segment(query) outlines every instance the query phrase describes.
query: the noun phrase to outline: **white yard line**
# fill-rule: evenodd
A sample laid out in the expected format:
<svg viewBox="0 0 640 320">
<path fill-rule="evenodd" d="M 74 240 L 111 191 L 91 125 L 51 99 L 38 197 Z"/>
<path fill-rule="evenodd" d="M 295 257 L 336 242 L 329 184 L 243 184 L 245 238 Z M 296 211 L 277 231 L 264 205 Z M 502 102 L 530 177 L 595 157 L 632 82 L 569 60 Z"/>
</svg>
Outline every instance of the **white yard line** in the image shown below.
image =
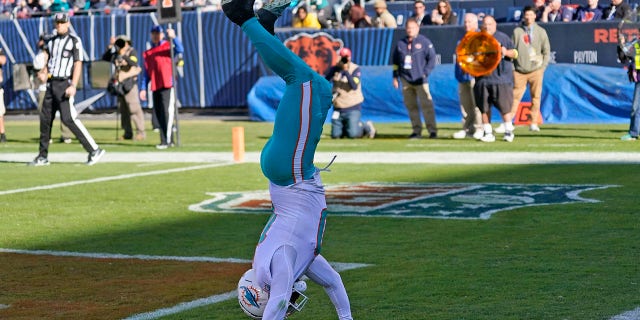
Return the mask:
<svg viewBox="0 0 640 320">
<path fill-rule="evenodd" d="M 328 163 L 336 155 L 336 163 L 391 163 L 406 164 L 421 163 L 444 164 L 560 164 L 606 163 L 640 164 L 640 153 L 634 152 L 316 152 L 315 161 L 319 163 Z M 100 162 L 141 163 L 174 162 L 179 163 L 209 163 L 213 161 L 220 161 L 229 162 L 233 161 L 233 154 L 229 152 L 107 152 Z M 76 152 L 51 154 L 49 160 L 54 164 L 60 162 L 73 162 L 82 163 L 86 161 L 86 153 Z M 0 162 L 22 162 L 27 163 L 33 159 L 33 153 L 0 153 Z M 260 152 L 246 152 L 244 163 L 259 163 L 260 157 Z"/>
<path fill-rule="evenodd" d="M 79 185 L 127 179 L 147 176 L 158 175 L 181 172 L 204 169 L 231 165 L 234 163 L 216 163 L 212 164 L 207 164 L 187 167 L 170 169 L 145 172 L 128 174 L 90 179 L 86 180 L 80 180 L 61 183 L 25 188 L 16 189 L 10 190 L 0 191 L 0 196 L 5 195 L 18 193 L 53 189 Z"/>
<path fill-rule="evenodd" d="M 134 255 L 105 253 L 91 253 L 62 251 L 40 250 L 27 250 L 4 248 L 0 248 L 0 253 L 11 253 L 31 255 L 41 255 L 67 257 L 77 257 L 99 259 L 124 259 L 147 260 L 175 261 L 194 262 L 206 262 L 219 263 L 223 262 L 232 263 L 251 263 L 252 260 L 232 258 L 222 258 L 199 256 L 194 257 L 182 256 L 168 256 L 146 255 Z"/>
<path fill-rule="evenodd" d="M 218 263 L 222 262 L 235 263 L 251 263 L 252 260 L 232 258 L 223 258 L 199 256 L 190 257 L 182 256 L 133 255 L 104 253 L 90 253 L 63 251 L 41 250 L 27 250 L 4 248 L 0 248 L 0 253 L 11 253 L 33 255 L 41 255 L 67 257 L 77 257 L 99 259 L 126 259 L 149 260 L 177 261 L 194 262 L 207 262 Z M 235 290 L 223 294 L 215 295 L 187 302 L 183 302 L 171 307 L 163 308 L 148 312 L 136 314 L 124 319 L 126 320 L 142 320 L 155 319 L 169 315 L 183 312 L 188 310 L 213 304 L 233 299 L 237 297 L 237 293 Z M 338 272 L 353 269 L 369 266 L 368 264 L 354 263 L 330 263 Z M 0 310 L 3 306 L 6 308 L 11 306 L 4 305 L 0 305 Z"/>
<path fill-rule="evenodd" d="M 159 309 L 149 312 L 136 314 L 126 318 L 123 320 L 147 320 L 160 318 L 169 315 L 175 314 L 186 311 L 192 309 L 209 305 L 237 298 L 238 293 L 234 290 L 220 295 L 216 295 L 187 302 L 181 303 L 172 307 Z"/>
</svg>

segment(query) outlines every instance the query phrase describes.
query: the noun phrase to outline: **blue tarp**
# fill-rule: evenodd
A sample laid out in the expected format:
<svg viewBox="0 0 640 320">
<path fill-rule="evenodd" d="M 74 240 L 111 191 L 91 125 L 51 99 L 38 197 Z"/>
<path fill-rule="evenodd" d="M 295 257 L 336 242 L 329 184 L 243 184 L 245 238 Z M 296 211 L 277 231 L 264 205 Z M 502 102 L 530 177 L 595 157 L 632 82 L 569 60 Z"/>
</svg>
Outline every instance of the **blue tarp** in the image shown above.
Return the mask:
<svg viewBox="0 0 640 320">
<path fill-rule="evenodd" d="M 628 82 L 625 71 L 621 68 L 603 67 L 587 65 L 561 64 L 552 64 L 546 69 L 543 88 L 541 112 L 545 123 L 627 123 L 629 119 L 634 84 Z M 392 87 L 392 70 L 390 66 L 361 66 L 364 99 L 363 108 L 363 119 L 378 122 L 391 122 L 408 121 L 408 115 L 403 103 L 401 91 Z M 435 106 L 437 122 L 459 122 L 461 118 L 457 87 L 452 64 L 444 64 L 436 67 L 430 78 L 430 89 Z M 255 121 L 274 121 L 276 109 L 285 89 L 285 83 L 278 76 L 266 76 L 260 78 L 248 94 L 248 99 L 250 118 Z M 528 91 L 522 101 L 530 101 Z M 493 111 L 496 120 L 498 112 Z"/>
</svg>

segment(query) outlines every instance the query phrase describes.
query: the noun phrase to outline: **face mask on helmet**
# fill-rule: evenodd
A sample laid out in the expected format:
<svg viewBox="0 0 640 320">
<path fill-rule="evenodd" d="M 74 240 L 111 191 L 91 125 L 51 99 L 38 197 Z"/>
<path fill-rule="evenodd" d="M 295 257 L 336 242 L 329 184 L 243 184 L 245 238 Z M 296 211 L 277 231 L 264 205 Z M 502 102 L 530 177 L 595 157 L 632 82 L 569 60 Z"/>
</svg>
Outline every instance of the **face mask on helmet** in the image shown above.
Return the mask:
<svg viewBox="0 0 640 320">
<path fill-rule="evenodd" d="M 239 282 L 237 291 L 239 304 L 241 308 L 247 315 L 253 319 L 262 319 L 263 314 L 269 298 L 269 293 L 261 288 L 256 279 L 253 269 L 250 269 L 244 273 Z M 309 299 L 303 293 L 306 289 L 306 283 L 301 280 L 294 283 L 292 294 L 286 314 L 288 316 L 297 311 L 301 310 Z"/>
</svg>

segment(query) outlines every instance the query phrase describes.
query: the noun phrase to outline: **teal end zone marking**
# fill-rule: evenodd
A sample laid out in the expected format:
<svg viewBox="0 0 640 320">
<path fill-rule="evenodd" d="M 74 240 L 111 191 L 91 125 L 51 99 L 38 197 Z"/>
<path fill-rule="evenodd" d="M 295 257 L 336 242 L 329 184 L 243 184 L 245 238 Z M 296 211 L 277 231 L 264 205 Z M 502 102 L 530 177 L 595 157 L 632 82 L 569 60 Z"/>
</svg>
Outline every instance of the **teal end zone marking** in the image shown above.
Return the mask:
<svg viewBox="0 0 640 320">
<path fill-rule="evenodd" d="M 581 197 L 580 193 L 591 190 L 603 189 L 616 186 L 610 185 L 529 184 L 496 184 L 492 183 L 478 184 L 419 184 L 397 183 L 372 183 L 326 186 L 328 212 L 332 215 L 380 217 L 455 219 L 489 219 L 494 213 L 523 207 L 573 203 L 594 203 L 600 201 Z M 192 210 L 198 211 L 228 213 L 271 213 L 266 208 L 270 204 L 268 190 L 239 193 L 212 193 L 213 199 L 207 200 L 199 204 L 190 206 Z"/>
</svg>

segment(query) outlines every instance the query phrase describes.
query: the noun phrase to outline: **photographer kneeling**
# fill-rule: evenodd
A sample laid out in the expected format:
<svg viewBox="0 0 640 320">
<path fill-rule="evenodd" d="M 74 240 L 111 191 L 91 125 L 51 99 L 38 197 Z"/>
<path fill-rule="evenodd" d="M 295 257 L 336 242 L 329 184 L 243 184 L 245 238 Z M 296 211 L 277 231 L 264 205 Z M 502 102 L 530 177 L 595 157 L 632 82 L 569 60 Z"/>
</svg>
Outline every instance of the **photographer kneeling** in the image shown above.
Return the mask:
<svg viewBox="0 0 640 320">
<path fill-rule="evenodd" d="M 371 138 L 375 137 L 376 131 L 371 121 L 367 121 L 364 125 L 361 120 L 361 110 L 364 99 L 361 84 L 361 72 L 359 66 L 351 61 L 351 51 L 347 48 L 342 48 L 339 53 L 341 60 L 329 70 L 325 78 L 333 84 L 333 102 L 334 110 L 332 114 L 332 125 L 331 136 L 333 139 L 345 137 L 352 138 L 360 138 L 364 136 Z"/>
<path fill-rule="evenodd" d="M 142 71 L 138 64 L 137 52 L 132 46 L 131 40 L 126 35 L 121 35 L 117 37 L 112 37 L 108 49 L 102 56 L 102 60 L 111 62 L 115 67 L 115 71 L 109 84 L 108 91 L 112 94 L 117 96 L 119 109 L 121 114 L 121 124 L 124 131 L 122 139 L 129 140 L 134 139 L 138 141 L 145 139 L 144 114 L 140 104 L 137 80 L 137 75 Z M 131 123 L 132 119 L 136 128 L 136 134 L 134 138 Z"/>
</svg>

